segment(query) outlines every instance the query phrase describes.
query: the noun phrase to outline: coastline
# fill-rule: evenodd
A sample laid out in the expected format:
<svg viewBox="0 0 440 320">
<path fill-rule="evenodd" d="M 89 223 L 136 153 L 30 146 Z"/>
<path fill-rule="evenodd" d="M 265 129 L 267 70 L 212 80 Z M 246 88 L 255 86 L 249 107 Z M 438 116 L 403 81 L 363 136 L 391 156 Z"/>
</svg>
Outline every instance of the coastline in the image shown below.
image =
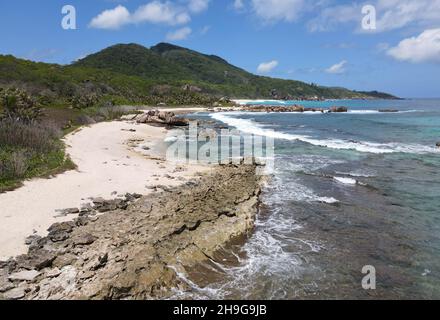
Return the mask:
<svg viewBox="0 0 440 320">
<path fill-rule="evenodd" d="M 151 185 L 160 185 L 175 186 L 194 176 L 196 172 L 206 170 L 207 168 L 191 165 L 182 166 L 166 162 L 162 149 L 167 132 L 165 128 L 157 127 L 144 124 L 139 125 L 131 121 L 113 121 L 100 123 L 79 129 L 65 136 L 66 152 L 77 166 L 77 170 L 71 170 L 48 179 L 40 178 L 25 181 L 23 186 L 13 191 L 0 194 L 0 201 L 2 208 L 0 215 L 0 260 L 4 260 L 10 257 L 25 253 L 27 249 L 24 239 L 33 234 L 43 236 L 47 235 L 47 228 L 54 223 L 71 220 L 72 216 L 61 217 L 57 211 L 67 208 L 78 208 L 83 204 L 91 202 L 90 198 L 102 197 L 108 199 L 129 193 L 138 193 L 144 195 L 151 193 Z"/>
<path fill-rule="evenodd" d="M 2 287 L 9 286 L 3 298 L 14 299 L 158 299 L 171 297 L 177 291 L 191 291 L 188 273 L 198 265 L 208 261 L 222 262 L 221 255 L 215 256 L 225 245 L 236 239 L 247 235 L 253 230 L 262 184 L 261 177 L 256 174 L 256 165 L 225 165 L 190 181 L 181 186 L 169 189 L 142 197 L 125 209 L 117 209 L 98 216 L 86 215 L 69 222 L 57 223 L 52 226 L 48 237 L 34 238 L 28 253 L 0 264 L 0 276 L 3 280 Z"/>
<path fill-rule="evenodd" d="M 77 170 L 69 171 L 49 179 L 35 179 L 25 182 L 22 188 L 0 195 L 0 200 L 9 214 L 0 216 L 1 226 L 0 299 L 144 299 L 172 297 L 178 290 L 191 291 L 191 271 L 199 265 L 208 262 L 222 262 L 222 248 L 236 239 L 246 237 L 253 231 L 263 180 L 256 172 L 258 165 L 222 165 L 214 166 L 171 163 L 165 159 L 165 140 L 167 133 L 165 127 L 139 123 L 127 120 L 100 123 L 78 129 L 65 137 L 66 151 L 77 166 Z M 160 108 L 160 110 L 187 113 L 206 109 L 178 109 Z"/>
</svg>

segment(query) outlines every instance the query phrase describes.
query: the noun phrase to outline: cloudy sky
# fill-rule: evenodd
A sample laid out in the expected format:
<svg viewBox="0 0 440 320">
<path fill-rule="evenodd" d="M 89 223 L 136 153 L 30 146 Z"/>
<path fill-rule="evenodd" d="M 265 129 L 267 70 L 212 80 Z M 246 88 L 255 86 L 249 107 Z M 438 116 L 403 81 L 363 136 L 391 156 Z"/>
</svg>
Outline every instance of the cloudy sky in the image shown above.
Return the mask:
<svg viewBox="0 0 440 320">
<path fill-rule="evenodd" d="M 0 54 L 10 54 L 31 60 L 66 64 L 113 44 L 134 42 L 147 46 L 166 41 L 206 53 L 219 55 L 233 64 L 255 73 L 276 77 L 301 80 L 331 86 L 341 86 L 359 90 L 378 90 L 390 92 L 403 97 L 440 97 L 440 0 L 373 0 L 365 1 L 323 0 L 86 0 L 53 0 L 49 1 L 15 0 L 0 2 Z M 73 5 L 76 10 L 76 30 L 66 30 L 62 29 L 62 8 L 66 5 Z M 375 9 L 376 21 L 371 20 L 371 8 Z"/>
</svg>

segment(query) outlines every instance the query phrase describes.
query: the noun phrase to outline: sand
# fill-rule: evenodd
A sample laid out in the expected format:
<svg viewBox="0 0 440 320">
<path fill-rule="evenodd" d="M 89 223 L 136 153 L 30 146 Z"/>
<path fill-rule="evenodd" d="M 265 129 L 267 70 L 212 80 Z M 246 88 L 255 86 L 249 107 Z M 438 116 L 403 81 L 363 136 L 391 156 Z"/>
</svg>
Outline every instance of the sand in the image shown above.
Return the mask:
<svg viewBox="0 0 440 320">
<path fill-rule="evenodd" d="M 166 129 L 147 125 L 140 125 L 126 121 L 115 121 L 101 123 L 79 129 L 65 137 L 66 150 L 78 169 L 66 172 L 50 179 L 35 179 L 25 182 L 21 188 L 0 195 L 0 260 L 28 252 L 24 241 L 29 235 L 36 234 L 43 236 L 47 234 L 47 228 L 54 223 L 74 219 L 76 215 L 70 215 L 66 217 L 56 217 L 57 209 L 74 208 L 89 202 L 91 197 L 102 197 L 106 199 L 112 199 L 127 193 L 138 193 L 144 195 L 151 193 L 149 186 L 158 185 L 176 186 L 193 177 L 199 172 L 210 170 L 206 167 L 176 164 L 157 159 L 163 157 L 165 149 L 163 142 L 167 133 Z"/>
</svg>

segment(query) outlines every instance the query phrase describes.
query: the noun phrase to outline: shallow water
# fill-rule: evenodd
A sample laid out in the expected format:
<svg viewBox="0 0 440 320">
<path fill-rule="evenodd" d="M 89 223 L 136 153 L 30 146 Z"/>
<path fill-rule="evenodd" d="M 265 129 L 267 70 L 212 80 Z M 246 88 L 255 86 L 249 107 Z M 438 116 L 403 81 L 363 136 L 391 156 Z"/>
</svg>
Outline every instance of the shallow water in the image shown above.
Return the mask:
<svg viewBox="0 0 440 320">
<path fill-rule="evenodd" d="M 211 263 L 200 267 L 204 272 L 193 271 L 194 289 L 192 293 L 178 293 L 180 297 L 256 299 L 379 298 L 440 298 L 440 153 L 434 144 L 440 140 L 440 100 L 419 100 L 385 101 L 340 101 L 299 103 L 315 107 L 338 105 L 348 106 L 352 111 L 346 114 L 296 113 L 282 114 L 233 113 L 197 114 L 198 118 L 212 118 L 247 133 L 274 137 L 276 150 L 275 172 L 262 196 L 262 204 L 255 231 L 245 242 L 233 245 L 225 251 L 222 264 Z M 377 274 L 377 290 L 362 289 L 362 268 L 367 265 L 375 266 Z M 385 108 L 399 109 L 400 113 L 380 113 L 373 111 Z"/>
</svg>

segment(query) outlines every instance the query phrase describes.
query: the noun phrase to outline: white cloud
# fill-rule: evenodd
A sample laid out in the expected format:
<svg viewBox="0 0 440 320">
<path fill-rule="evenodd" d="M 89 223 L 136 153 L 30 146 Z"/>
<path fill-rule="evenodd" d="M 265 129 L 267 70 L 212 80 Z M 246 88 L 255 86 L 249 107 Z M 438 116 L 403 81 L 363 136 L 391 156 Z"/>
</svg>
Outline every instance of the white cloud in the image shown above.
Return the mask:
<svg viewBox="0 0 440 320">
<path fill-rule="evenodd" d="M 256 15 L 261 18 L 266 22 L 277 22 L 281 21 L 292 22 L 296 20 L 300 15 L 305 8 L 305 0 L 252 0 L 252 4 L 253 10 Z"/>
<path fill-rule="evenodd" d="M 392 48 L 387 51 L 387 54 L 400 61 L 407 61 L 415 63 L 428 62 L 440 62 L 440 28 L 436 29 L 426 30 L 418 36 L 405 39 L 400 42 L 397 46 Z"/>
<path fill-rule="evenodd" d="M 130 14 L 128 10 L 123 6 L 119 5 L 116 8 L 104 11 L 93 19 L 90 23 L 90 27 L 101 29 L 118 29 L 122 26 L 130 22 Z"/>
<path fill-rule="evenodd" d="M 342 74 L 346 72 L 346 68 L 345 68 L 348 62 L 345 60 L 341 61 L 341 62 L 334 65 L 333 65 L 324 71 L 331 74 Z"/>
<path fill-rule="evenodd" d="M 309 31 L 328 31 L 333 29 L 340 25 L 349 23 L 354 24 L 357 31 L 362 31 L 361 24 L 363 18 L 362 11 L 363 6 L 369 4 L 375 7 L 377 14 L 377 29 L 373 32 L 381 32 L 399 29 L 404 27 L 415 26 L 424 28 L 436 26 L 440 23 L 440 0 L 371 0 L 373 1 L 358 2 L 345 5 L 340 5 L 324 8 L 317 17 L 308 22 Z"/>
<path fill-rule="evenodd" d="M 192 32 L 192 29 L 188 27 L 185 27 L 168 33 L 166 39 L 169 41 L 177 41 L 186 39 Z"/>
<path fill-rule="evenodd" d="M 182 8 L 177 7 L 170 2 L 153 1 L 145 5 L 140 6 L 134 13 L 132 16 L 132 21 L 137 23 L 144 22 L 148 22 L 158 24 L 162 24 L 175 25 L 188 23 L 191 19 L 190 15 Z"/>
<path fill-rule="evenodd" d="M 191 12 L 198 13 L 205 11 L 208 8 L 210 0 L 189 0 L 189 2 L 188 7 Z"/>
<path fill-rule="evenodd" d="M 244 9 L 244 5 L 243 0 L 235 0 L 233 4 L 233 8 L 236 10 L 240 10 Z"/>
<path fill-rule="evenodd" d="M 163 24 L 173 26 L 186 24 L 191 21 L 191 14 L 197 14 L 207 10 L 210 2 L 210 0 L 187 0 L 179 2 L 164 1 L 154 0 L 144 5 L 140 6 L 132 13 L 125 7 L 120 5 L 113 9 L 105 10 L 97 16 L 90 22 L 89 26 L 93 28 L 106 29 L 118 29 L 123 26 L 128 24 L 143 23 Z"/>
<path fill-rule="evenodd" d="M 343 5 L 332 7 L 324 8 L 319 15 L 315 18 L 311 20 L 307 24 L 309 31 L 313 32 L 317 32 L 328 31 L 334 29 L 337 25 L 346 23 L 359 21 L 359 25 L 362 18 L 362 10 L 360 5 L 356 4 L 351 4 L 349 5 Z"/>
<path fill-rule="evenodd" d="M 440 21 L 440 0 L 377 0 L 377 11 L 379 15 L 379 18 L 377 23 L 379 31 L 386 31 L 401 28 L 413 24 L 425 26 L 429 26 L 433 24 L 438 24 Z"/>
<path fill-rule="evenodd" d="M 272 70 L 278 66 L 278 61 L 274 60 L 269 62 L 264 62 L 259 65 L 257 69 L 257 72 L 260 73 L 268 73 L 272 71 Z"/>
</svg>

